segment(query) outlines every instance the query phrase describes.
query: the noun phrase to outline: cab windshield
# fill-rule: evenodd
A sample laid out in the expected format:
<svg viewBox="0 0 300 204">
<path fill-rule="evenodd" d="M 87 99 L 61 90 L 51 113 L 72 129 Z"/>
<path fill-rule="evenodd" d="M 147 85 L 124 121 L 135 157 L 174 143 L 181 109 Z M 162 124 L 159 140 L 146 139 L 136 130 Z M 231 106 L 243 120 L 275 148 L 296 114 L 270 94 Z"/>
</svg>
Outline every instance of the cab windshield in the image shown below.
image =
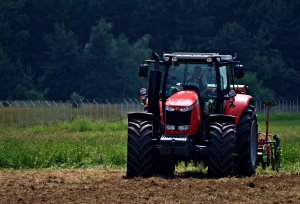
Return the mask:
<svg viewBox="0 0 300 204">
<path fill-rule="evenodd" d="M 168 97 L 179 91 L 185 89 L 189 89 L 194 90 L 203 98 L 207 98 L 216 97 L 217 95 L 216 69 L 215 66 L 210 66 L 207 64 L 193 64 L 183 63 L 185 64 L 180 64 L 176 66 L 171 65 L 169 71 L 166 86 L 166 96 Z M 223 78 L 223 84 L 225 83 L 225 79 L 227 79 L 226 74 L 226 68 L 225 71 L 219 73 L 224 76 L 220 77 Z"/>
</svg>

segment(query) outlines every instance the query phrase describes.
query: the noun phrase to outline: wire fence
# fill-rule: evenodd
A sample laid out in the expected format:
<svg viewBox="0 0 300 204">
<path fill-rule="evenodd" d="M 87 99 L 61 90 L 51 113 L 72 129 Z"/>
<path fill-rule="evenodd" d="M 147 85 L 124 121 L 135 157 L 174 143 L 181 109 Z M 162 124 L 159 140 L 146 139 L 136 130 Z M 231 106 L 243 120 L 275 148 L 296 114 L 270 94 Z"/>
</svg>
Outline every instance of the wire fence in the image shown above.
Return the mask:
<svg viewBox="0 0 300 204">
<path fill-rule="evenodd" d="M 291 113 L 300 111 L 300 106 L 299 102 L 300 100 L 297 98 L 275 98 L 271 100 L 275 102 L 275 106 L 274 106 L 271 108 L 273 112 L 289 112 Z M 265 99 L 256 99 L 255 102 L 256 109 L 258 113 L 265 113 L 267 110 L 267 106 L 265 105 L 264 104 Z"/>
<path fill-rule="evenodd" d="M 48 125 L 71 120 L 83 118 L 91 120 L 118 120 L 127 118 L 127 113 L 132 112 L 142 112 L 144 108 L 136 98 L 124 98 L 120 99 L 107 99 L 95 100 L 97 99 L 73 101 L 75 100 L 65 101 L 0 101 L 0 127 L 24 127 L 38 125 Z M 300 112 L 299 103 L 299 99 L 287 98 L 276 98 L 274 100 L 277 105 L 272 107 L 272 111 L 279 112 Z M 262 100 L 259 99 L 255 101 L 258 114 L 259 113 L 264 113 L 267 109 Z"/>
<path fill-rule="evenodd" d="M 42 125 L 42 126 L 71 120 L 83 118 L 91 120 L 119 120 L 127 117 L 127 113 L 132 112 L 143 112 L 143 107 L 137 99 L 129 98 L 124 98 L 122 99 L 106 99 L 98 100 L 94 99 L 90 100 L 84 100 L 74 101 L 75 100 L 66 101 L 0 101 L 0 126 L 5 127 L 24 127 L 38 125 Z"/>
</svg>

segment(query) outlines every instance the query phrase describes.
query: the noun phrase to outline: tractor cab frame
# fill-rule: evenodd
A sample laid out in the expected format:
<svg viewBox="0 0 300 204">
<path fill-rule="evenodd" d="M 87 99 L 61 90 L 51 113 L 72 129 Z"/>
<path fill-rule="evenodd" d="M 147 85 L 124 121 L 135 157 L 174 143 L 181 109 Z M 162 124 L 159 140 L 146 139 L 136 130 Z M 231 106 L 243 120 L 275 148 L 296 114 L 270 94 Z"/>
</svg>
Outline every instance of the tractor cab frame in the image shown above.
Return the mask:
<svg viewBox="0 0 300 204">
<path fill-rule="evenodd" d="M 154 69 L 150 72 L 149 87 L 149 91 L 143 87 L 142 94 L 144 96 L 148 93 L 147 97 L 146 108 L 148 112 L 153 114 L 157 121 L 159 120 L 161 123 L 156 123 L 160 126 L 165 123 L 166 112 L 170 108 L 165 104 L 168 98 L 175 93 L 185 90 L 196 91 L 198 98 L 198 102 L 201 106 L 200 115 L 203 122 L 208 121 L 208 117 L 213 116 L 212 114 L 224 114 L 226 104 L 224 102 L 234 98 L 236 94 L 241 92 L 246 89 L 245 86 L 237 85 L 234 84 L 234 77 L 238 78 L 242 78 L 244 74 L 243 66 L 230 55 L 221 55 L 217 53 L 174 53 L 170 54 L 164 54 L 161 62 L 155 53 L 152 60 L 145 60 L 143 64 L 141 64 L 139 74 L 142 77 L 147 77 L 148 73 L 149 65 L 154 64 Z M 196 69 L 201 70 L 203 78 L 204 76 L 207 82 L 204 87 L 199 87 L 199 84 L 190 81 Z M 231 100 L 231 106 L 234 106 L 234 100 Z"/>
</svg>

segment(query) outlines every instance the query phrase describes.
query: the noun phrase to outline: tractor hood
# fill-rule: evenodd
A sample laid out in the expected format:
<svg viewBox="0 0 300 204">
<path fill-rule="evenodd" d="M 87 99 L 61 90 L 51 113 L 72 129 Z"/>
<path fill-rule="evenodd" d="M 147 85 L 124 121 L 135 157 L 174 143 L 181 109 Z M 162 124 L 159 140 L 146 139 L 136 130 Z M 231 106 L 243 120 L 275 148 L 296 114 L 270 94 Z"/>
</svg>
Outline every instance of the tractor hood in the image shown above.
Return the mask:
<svg viewBox="0 0 300 204">
<path fill-rule="evenodd" d="M 197 101 L 198 97 L 196 92 L 192 91 L 181 91 L 177 93 L 176 93 L 170 97 L 166 100 L 166 106 L 172 107 L 176 108 L 175 107 L 181 108 L 179 107 L 188 107 L 192 105 Z"/>
<path fill-rule="evenodd" d="M 165 113 L 166 116 L 165 121 L 166 121 L 165 128 L 165 135 L 194 135 L 197 133 L 199 125 L 201 124 L 201 118 L 199 102 L 197 92 L 188 90 L 182 91 L 176 93 L 170 97 L 166 100 Z"/>
</svg>

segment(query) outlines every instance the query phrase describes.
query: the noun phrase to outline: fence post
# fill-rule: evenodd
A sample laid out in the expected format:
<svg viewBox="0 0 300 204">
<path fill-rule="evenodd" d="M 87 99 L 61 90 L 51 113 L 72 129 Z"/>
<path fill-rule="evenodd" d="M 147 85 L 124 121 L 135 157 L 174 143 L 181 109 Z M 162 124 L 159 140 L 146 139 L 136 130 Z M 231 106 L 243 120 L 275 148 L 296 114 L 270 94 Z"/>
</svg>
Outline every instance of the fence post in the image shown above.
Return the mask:
<svg viewBox="0 0 300 204">
<path fill-rule="evenodd" d="M 102 99 L 102 120 L 106 119 L 105 118 L 105 103 Z"/>
<path fill-rule="evenodd" d="M 71 103 L 72 107 L 72 119 L 76 119 L 74 118 L 78 119 L 78 114 L 80 106 L 79 101 L 78 104 L 76 100 L 73 100 L 72 105 Z"/>
<path fill-rule="evenodd" d="M 98 119 L 99 121 L 99 115 L 98 111 L 99 109 L 97 101 L 94 99 L 93 100 L 93 101 L 96 106 L 96 117 L 95 115 L 97 121 Z"/>
<path fill-rule="evenodd" d="M 56 110 L 52 110 L 55 112 L 54 119 L 53 119 L 55 124 L 56 123 L 59 121 L 59 118 L 58 105 L 53 99 L 52 102 L 53 103 L 55 108 L 54 109 Z"/>
<path fill-rule="evenodd" d="M 88 100 L 89 105 L 90 109 L 89 107 L 90 113 L 90 120 L 93 120 L 93 104 Z"/>
<path fill-rule="evenodd" d="M 106 101 L 108 105 L 108 109 L 109 111 L 108 112 L 109 116 L 109 120 L 111 120 L 111 111 L 110 102 L 105 98 Z"/>
<path fill-rule="evenodd" d="M 20 107 L 18 103 L 17 102 L 16 100 L 15 103 L 17 105 L 18 111 L 18 127 L 19 129 L 21 125 L 20 124 Z"/>
<path fill-rule="evenodd" d="M 63 106 L 63 111 L 64 109 L 63 114 L 63 118 L 62 116 L 63 120 L 63 121 L 67 121 L 68 120 L 68 116 L 66 110 L 65 104 L 60 100 L 61 105 Z"/>
<path fill-rule="evenodd" d="M 28 107 L 25 101 L 23 101 L 24 106 L 26 110 L 26 115 L 25 126 L 28 127 Z"/>
<path fill-rule="evenodd" d="M 2 117 L 2 126 L 4 129 L 5 125 L 5 108 L 3 108 Z"/>
<path fill-rule="evenodd" d="M 5 110 L 3 110 L 3 112 L 2 116 L 3 120 L 1 121 L 3 121 L 3 125 L 1 126 L 5 127 Z"/>
<path fill-rule="evenodd" d="M 34 118 L 33 119 L 33 125 L 36 125 L 36 114 L 35 105 L 30 99 L 30 102 L 33 107 Z"/>
<path fill-rule="evenodd" d="M 50 109 L 51 105 L 47 100 L 46 103 L 48 106 L 48 113 L 49 117 L 48 115 L 48 121 L 44 121 L 48 124 L 52 123 L 51 122 L 51 118 L 52 120 L 51 116 L 52 118 L 51 107 Z M 47 118 L 47 117 L 46 116 L 46 118 Z"/>
<path fill-rule="evenodd" d="M 90 120 L 93 120 L 93 107 L 89 100 L 86 101 L 88 101 L 90 114 L 89 113 L 90 117 Z"/>
<path fill-rule="evenodd" d="M 44 113 L 44 107 L 41 102 L 42 101 L 38 101 L 39 104 L 41 108 L 42 112 L 42 127 L 44 127 L 44 118 L 45 120 L 44 116 L 45 118 Z"/>
<path fill-rule="evenodd" d="M 118 100 L 116 100 L 114 104 L 115 110 L 115 114 L 114 112 L 115 118 L 115 120 L 120 119 L 118 116 Z"/>
<path fill-rule="evenodd" d="M 118 102 L 119 106 L 120 105 L 119 109 L 120 107 L 120 114 L 119 114 L 122 121 L 124 119 L 123 114 L 123 101 L 121 98 Z"/>
<path fill-rule="evenodd" d="M 12 128 L 13 126 L 13 108 L 11 104 L 9 104 L 10 109 L 9 107 L 10 111 L 10 124 Z"/>
</svg>

